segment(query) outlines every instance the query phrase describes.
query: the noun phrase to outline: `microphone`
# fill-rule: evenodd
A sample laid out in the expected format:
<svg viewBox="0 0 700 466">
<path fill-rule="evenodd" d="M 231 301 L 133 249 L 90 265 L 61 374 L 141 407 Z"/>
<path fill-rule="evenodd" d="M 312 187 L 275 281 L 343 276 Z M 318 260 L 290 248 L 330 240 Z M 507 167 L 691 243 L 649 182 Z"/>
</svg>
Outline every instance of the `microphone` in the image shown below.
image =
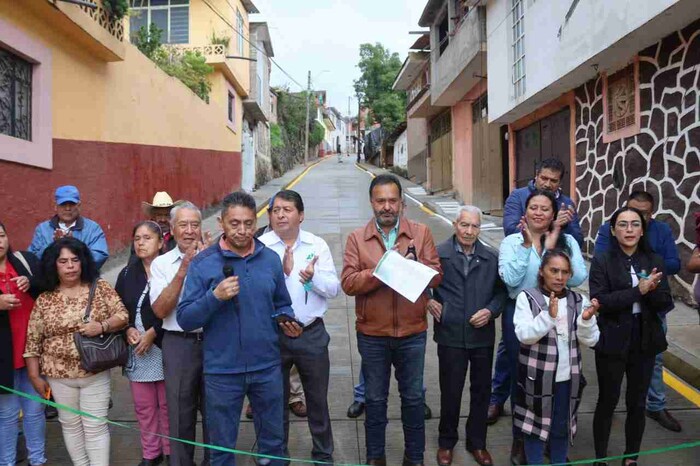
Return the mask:
<svg viewBox="0 0 700 466">
<path fill-rule="evenodd" d="M 230 265 L 225 265 L 222 270 L 222 272 L 225 278 L 228 278 L 234 276 L 234 268 Z M 237 309 L 240 309 L 238 298 L 238 296 L 237 295 L 233 297 L 233 301 Z"/>
</svg>

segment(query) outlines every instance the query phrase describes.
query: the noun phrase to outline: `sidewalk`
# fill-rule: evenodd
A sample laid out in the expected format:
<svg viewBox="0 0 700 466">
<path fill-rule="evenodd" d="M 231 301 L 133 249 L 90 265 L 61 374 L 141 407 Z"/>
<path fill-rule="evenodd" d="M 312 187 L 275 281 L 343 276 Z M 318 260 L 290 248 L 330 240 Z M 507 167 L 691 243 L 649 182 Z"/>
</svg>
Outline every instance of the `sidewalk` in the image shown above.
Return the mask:
<svg viewBox="0 0 700 466">
<path fill-rule="evenodd" d="M 667 315 L 668 330 L 667 337 L 669 346 L 664 355 L 664 366 L 690 385 L 700 390 L 700 342 L 698 338 L 700 331 L 698 324 L 698 311 L 677 299 L 675 309 Z M 447 222 L 451 222 L 460 203 L 452 197 L 438 194 L 432 195 L 426 192 L 421 186 L 399 176 L 405 193 L 409 197 L 422 204 L 424 208 L 441 217 Z M 504 237 L 502 225 L 502 217 L 484 215 L 482 231 L 480 237 L 483 241 L 497 250 Z M 365 163 L 361 163 L 359 167 L 374 174 L 393 172 Z M 577 289 L 588 294 L 588 280 Z"/>
</svg>

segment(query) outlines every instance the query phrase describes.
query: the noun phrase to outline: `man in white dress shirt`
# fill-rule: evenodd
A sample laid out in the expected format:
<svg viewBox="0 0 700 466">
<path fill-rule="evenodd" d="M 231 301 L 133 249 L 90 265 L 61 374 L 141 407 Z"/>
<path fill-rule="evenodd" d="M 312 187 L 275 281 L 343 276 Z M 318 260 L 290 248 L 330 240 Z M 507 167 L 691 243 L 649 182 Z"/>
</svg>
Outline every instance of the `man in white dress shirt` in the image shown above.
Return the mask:
<svg viewBox="0 0 700 466">
<path fill-rule="evenodd" d="M 151 266 L 150 290 L 149 295 L 154 313 L 157 317 L 163 319 L 164 336 L 162 346 L 170 435 L 177 438 L 195 441 L 197 417 L 198 410 L 202 413 L 204 442 L 208 444 L 208 432 L 205 421 L 204 404 L 202 334 L 201 329 L 191 332 L 184 332 L 177 322 L 175 311 L 179 300 L 189 265 L 193 257 L 203 249 L 201 224 L 202 218 L 200 210 L 193 203 L 184 201 L 171 210 L 171 227 L 177 246 L 154 260 Z M 181 442 L 171 442 L 170 466 L 193 466 L 195 447 Z M 205 449 L 203 466 L 208 466 L 210 462 L 209 449 Z"/>
<path fill-rule="evenodd" d="M 282 190 L 275 195 L 270 214 L 270 223 L 272 230 L 259 238 L 265 245 L 276 252 L 282 261 L 287 289 L 291 298 L 295 315 L 304 327 L 303 333 L 297 338 L 290 338 L 280 333 L 280 345 L 283 373 L 285 406 L 289 397 L 289 373 L 292 365 L 296 366 L 300 375 L 306 398 L 309 428 L 312 436 L 312 460 L 333 462 L 333 439 L 327 398 L 330 366 L 328 348 L 330 337 L 324 326 L 323 317 L 328 308 L 327 300 L 337 296 L 340 285 L 329 247 L 323 239 L 301 229 L 300 225 L 304 219 L 304 205 L 301 196 L 293 190 Z M 285 409 L 285 450 L 288 441 L 289 421 L 289 412 Z"/>
</svg>

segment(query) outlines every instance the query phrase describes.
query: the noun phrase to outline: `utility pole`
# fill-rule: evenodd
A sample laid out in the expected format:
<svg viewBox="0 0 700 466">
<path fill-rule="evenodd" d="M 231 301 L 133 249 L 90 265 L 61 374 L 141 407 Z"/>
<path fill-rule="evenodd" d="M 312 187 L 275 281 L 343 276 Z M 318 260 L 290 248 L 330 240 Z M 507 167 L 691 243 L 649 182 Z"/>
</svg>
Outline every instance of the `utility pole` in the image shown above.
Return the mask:
<svg viewBox="0 0 700 466">
<path fill-rule="evenodd" d="M 308 74 L 307 92 L 306 101 L 306 117 L 305 140 L 304 165 L 308 164 L 309 142 L 309 123 L 310 103 L 311 81 L 311 72 L 309 69 Z"/>
</svg>

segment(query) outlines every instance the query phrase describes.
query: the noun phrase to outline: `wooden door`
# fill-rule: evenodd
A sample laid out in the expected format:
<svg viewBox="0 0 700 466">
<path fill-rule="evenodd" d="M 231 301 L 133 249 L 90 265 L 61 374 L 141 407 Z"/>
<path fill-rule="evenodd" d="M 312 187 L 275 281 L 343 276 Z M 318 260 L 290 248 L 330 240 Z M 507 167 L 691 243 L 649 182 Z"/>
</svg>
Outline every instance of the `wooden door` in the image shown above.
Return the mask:
<svg viewBox="0 0 700 466">
<path fill-rule="evenodd" d="M 564 164 L 565 172 L 562 177 L 561 189 L 568 196 L 570 191 L 569 177 L 570 173 L 570 111 L 567 107 L 562 110 L 530 125 L 520 130 L 515 133 L 516 139 L 515 143 L 516 149 L 516 187 L 523 187 L 534 177 L 537 165 L 544 159 L 557 158 Z"/>
<path fill-rule="evenodd" d="M 430 147 L 429 158 L 430 170 L 428 183 L 432 191 L 440 191 L 452 188 L 452 155 L 451 114 L 449 110 L 434 119 L 431 123 L 430 134 Z"/>
<path fill-rule="evenodd" d="M 483 96 L 472 104 L 472 199 L 472 203 L 485 212 L 489 212 L 493 210 L 502 209 L 503 205 L 502 188 L 502 166 L 500 136 L 500 131 L 498 126 L 494 124 L 488 124 L 487 103 L 486 93 Z"/>
</svg>

